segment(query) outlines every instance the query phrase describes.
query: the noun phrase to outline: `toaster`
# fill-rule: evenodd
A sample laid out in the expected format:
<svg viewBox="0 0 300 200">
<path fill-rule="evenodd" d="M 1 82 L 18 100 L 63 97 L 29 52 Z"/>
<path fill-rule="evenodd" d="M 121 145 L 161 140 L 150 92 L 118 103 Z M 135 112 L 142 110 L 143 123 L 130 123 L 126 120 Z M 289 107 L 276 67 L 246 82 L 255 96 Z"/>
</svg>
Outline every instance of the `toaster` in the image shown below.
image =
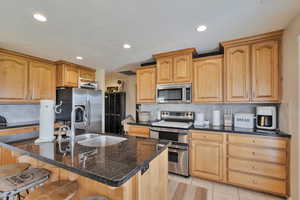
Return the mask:
<svg viewBox="0 0 300 200">
<path fill-rule="evenodd" d="M 254 114 L 248 113 L 235 113 L 234 116 L 234 127 L 243 128 L 253 129 L 255 124 L 254 122 L 255 116 Z"/>
</svg>

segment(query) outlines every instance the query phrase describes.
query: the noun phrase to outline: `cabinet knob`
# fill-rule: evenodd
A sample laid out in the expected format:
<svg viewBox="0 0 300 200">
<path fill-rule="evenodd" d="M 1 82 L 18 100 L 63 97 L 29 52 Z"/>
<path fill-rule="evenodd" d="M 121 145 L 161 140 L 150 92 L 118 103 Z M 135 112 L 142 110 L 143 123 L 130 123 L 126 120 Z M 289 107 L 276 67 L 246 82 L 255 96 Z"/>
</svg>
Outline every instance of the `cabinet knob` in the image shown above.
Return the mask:
<svg viewBox="0 0 300 200">
<path fill-rule="evenodd" d="M 257 153 L 253 152 L 252 151 L 252 155 L 255 155 Z"/>
<path fill-rule="evenodd" d="M 256 143 L 255 138 L 254 140 L 253 138 L 252 143 Z"/>
<path fill-rule="evenodd" d="M 253 185 L 254 184 L 257 184 L 257 181 L 256 180 L 252 180 Z"/>
<path fill-rule="evenodd" d="M 258 169 L 254 166 L 252 166 L 252 169 L 254 170 Z"/>
</svg>

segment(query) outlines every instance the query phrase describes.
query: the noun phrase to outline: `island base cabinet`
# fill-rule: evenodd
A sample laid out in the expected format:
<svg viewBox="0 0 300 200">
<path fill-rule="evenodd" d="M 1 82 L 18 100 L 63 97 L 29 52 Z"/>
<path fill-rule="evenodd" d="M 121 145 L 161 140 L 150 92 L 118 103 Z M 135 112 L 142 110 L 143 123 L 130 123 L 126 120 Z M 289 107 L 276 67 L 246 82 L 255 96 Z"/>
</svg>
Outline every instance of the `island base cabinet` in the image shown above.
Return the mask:
<svg viewBox="0 0 300 200">
<path fill-rule="evenodd" d="M 6 148 L 0 146 L 1 160 L 0 165 L 16 163 L 17 162 L 26 162 L 31 164 L 31 167 L 38 167 L 47 169 L 52 172 L 48 181 L 49 182 L 60 180 L 76 180 L 79 185 L 79 189 L 74 199 L 75 200 L 81 200 L 88 197 L 100 195 L 108 198 L 112 200 L 168 200 L 168 153 L 167 149 L 149 163 L 149 168 L 143 173 L 139 172 L 122 185 L 119 187 L 113 187 L 96 181 L 50 164 L 38 160 L 29 156 L 16 153 Z"/>
</svg>

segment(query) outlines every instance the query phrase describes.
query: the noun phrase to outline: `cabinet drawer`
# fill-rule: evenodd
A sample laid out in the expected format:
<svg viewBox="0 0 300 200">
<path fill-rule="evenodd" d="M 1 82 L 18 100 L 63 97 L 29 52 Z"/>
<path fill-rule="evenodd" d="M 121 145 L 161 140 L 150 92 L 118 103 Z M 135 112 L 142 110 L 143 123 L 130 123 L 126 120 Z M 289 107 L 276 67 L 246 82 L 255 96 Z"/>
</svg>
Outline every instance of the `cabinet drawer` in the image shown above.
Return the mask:
<svg viewBox="0 0 300 200">
<path fill-rule="evenodd" d="M 228 139 L 229 143 L 236 144 L 254 145 L 258 146 L 274 148 L 279 148 L 283 149 L 287 148 L 287 141 L 285 140 L 273 138 L 260 137 L 252 136 L 241 136 L 229 135 Z"/>
<path fill-rule="evenodd" d="M 246 187 L 252 189 L 256 189 L 262 191 L 269 192 L 277 194 L 286 195 L 287 188 L 286 183 L 285 181 L 278 180 L 270 178 L 268 178 L 260 176 L 250 175 L 237 172 L 229 171 L 228 176 L 228 182 L 232 184 Z"/>
<path fill-rule="evenodd" d="M 130 125 L 128 130 L 130 131 L 128 132 L 132 132 L 145 133 L 149 133 L 149 129 L 150 131 L 149 127 L 145 126 L 132 126 Z"/>
<path fill-rule="evenodd" d="M 151 136 L 150 135 L 150 131 L 149 127 L 145 126 L 134 126 L 130 125 L 128 129 L 128 135 L 131 136 L 147 137 Z"/>
<path fill-rule="evenodd" d="M 258 175 L 262 175 L 270 177 L 282 179 L 286 179 L 287 175 L 286 166 L 282 165 L 267 163 L 253 161 L 236 159 L 232 158 L 229 158 L 228 165 L 229 169 L 231 170 L 235 170 L 243 172 L 256 174 Z"/>
<path fill-rule="evenodd" d="M 223 136 L 222 134 L 218 134 L 211 132 L 204 131 L 206 132 L 198 131 L 193 131 L 191 132 L 192 134 L 192 139 L 206 140 L 215 141 L 222 142 L 223 140 Z"/>
<path fill-rule="evenodd" d="M 248 147 L 233 145 L 229 145 L 228 150 L 229 155 L 235 157 L 253 160 L 262 161 L 273 162 L 275 163 L 286 164 L 287 160 L 287 155 L 286 151 L 273 149 L 263 148 Z"/>
</svg>

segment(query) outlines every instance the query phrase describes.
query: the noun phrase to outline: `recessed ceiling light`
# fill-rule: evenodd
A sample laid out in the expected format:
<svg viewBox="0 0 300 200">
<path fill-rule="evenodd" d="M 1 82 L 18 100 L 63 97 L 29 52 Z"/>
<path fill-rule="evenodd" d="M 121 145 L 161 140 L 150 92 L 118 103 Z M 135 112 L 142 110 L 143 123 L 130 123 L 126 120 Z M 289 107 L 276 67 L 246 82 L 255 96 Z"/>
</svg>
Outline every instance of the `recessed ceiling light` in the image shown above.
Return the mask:
<svg viewBox="0 0 300 200">
<path fill-rule="evenodd" d="M 204 25 L 199 25 L 201 26 L 198 26 L 196 30 L 199 32 L 202 32 L 206 30 L 208 28 Z"/>
<path fill-rule="evenodd" d="M 43 15 L 39 13 L 35 13 L 33 16 L 36 20 L 42 22 L 46 22 L 47 20 L 47 18 Z"/>
<path fill-rule="evenodd" d="M 76 59 L 81 60 L 84 58 L 80 56 L 77 56 Z"/>
<path fill-rule="evenodd" d="M 123 48 L 127 49 L 131 48 L 131 45 L 127 44 L 125 44 L 124 43 Z"/>
</svg>

